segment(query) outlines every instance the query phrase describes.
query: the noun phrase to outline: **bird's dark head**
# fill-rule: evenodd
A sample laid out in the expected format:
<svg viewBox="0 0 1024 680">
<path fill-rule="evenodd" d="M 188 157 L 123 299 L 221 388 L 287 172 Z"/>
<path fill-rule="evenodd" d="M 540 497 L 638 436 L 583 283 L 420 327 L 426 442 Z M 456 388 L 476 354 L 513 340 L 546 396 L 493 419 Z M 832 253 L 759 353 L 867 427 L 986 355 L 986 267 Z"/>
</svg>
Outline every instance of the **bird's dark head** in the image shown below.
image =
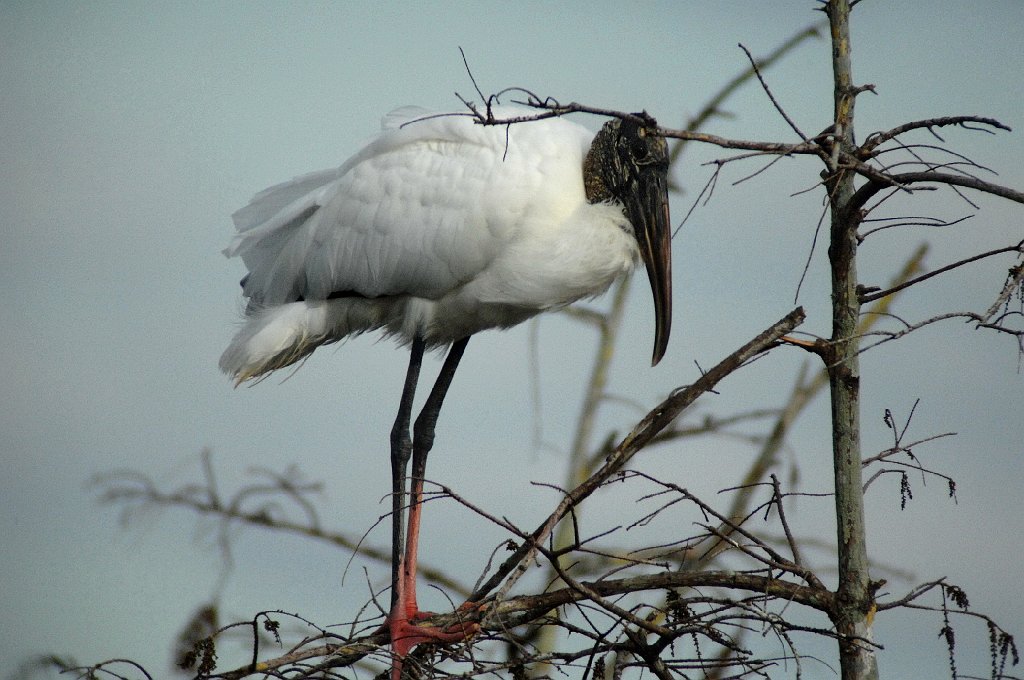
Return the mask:
<svg viewBox="0 0 1024 680">
<path fill-rule="evenodd" d="M 664 138 L 656 134 L 657 122 L 645 112 L 626 119 L 614 119 L 605 124 L 595 137 L 584 163 L 584 182 L 588 202 L 617 201 L 623 205 L 625 214 L 632 226 L 649 279 L 654 299 L 656 330 L 652 364 L 657 364 L 665 353 L 670 335 L 672 308 L 671 269 L 671 241 L 667 179 L 669 163 L 667 145 Z"/>
</svg>

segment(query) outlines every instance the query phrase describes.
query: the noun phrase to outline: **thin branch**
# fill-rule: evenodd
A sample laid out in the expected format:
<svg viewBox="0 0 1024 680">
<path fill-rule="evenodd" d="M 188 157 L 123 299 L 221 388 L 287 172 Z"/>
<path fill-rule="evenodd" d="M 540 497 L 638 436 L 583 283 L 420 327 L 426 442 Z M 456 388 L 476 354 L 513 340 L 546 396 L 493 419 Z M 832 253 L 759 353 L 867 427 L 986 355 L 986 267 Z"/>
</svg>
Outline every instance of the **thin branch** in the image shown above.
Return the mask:
<svg viewBox="0 0 1024 680">
<path fill-rule="evenodd" d="M 185 508 L 198 514 L 214 516 L 227 523 L 235 521 L 245 524 L 296 534 L 328 543 L 376 561 L 391 563 L 390 550 L 365 546 L 347 536 L 327 531 L 312 523 L 302 523 L 271 515 L 264 506 L 249 511 L 240 507 L 239 498 L 257 493 L 285 493 L 294 500 L 296 487 L 289 490 L 278 487 L 246 487 L 241 490 L 238 497 L 225 504 L 216 494 L 215 487 L 209 486 L 195 489 L 188 487 L 171 492 L 160 491 L 147 477 L 133 473 L 116 472 L 96 477 L 92 483 L 105 487 L 100 499 L 104 502 L 137 502 L 158 506 Z M 420 563 L 419 574 L 427 580 L 461 595 L 469 594 L 466 587 L 437 568 Z M 192 492 L 200 492 L 202 496 L 196 497 Z"/>
<path fill-rule="evenodd" d="M 780 486 L 777 476 L 773 473 L 770 477 L 772 483 L 773 493 L 773 501 L 785 534 L 793 559 L 793 563 L 805 569 L 799 549 L 797 541 L 795 540 L 785 515 L 784 505 L 783 501 L 785 496 L 782 492 Z"/>
<path fill-rule="evenodd" d="M 914 324 L 904 322 L 905 328 L 899 331 L 875 331 L 864 334 L 865 336 L 878 335 L 885 336 L 881 339 L 858 350 L 862 353 L 881 345 L 896 340 L 922 328 L 939 322 L 958 318 L 976 322 L 978 327 L 999 331 L 1016 337 L 1020 346 L 1020 351 L 1024 354 L 1024 330 L 1017 330 L 990 323 L 986 318 L 979 314 L 971 312 L 951 312 L 933 316 Z"/>
<path fill-rule="evenodd" d="M 526 570 L 539 544 L 543 544 L 559 521 L 577 504 L 592 493 L 626 465 L 633 456 L 641 450 L 699 396 L 711 390 L 719 382 L 746 362 L 770 348 L 783 336 L 803 321 L 804 316 L 802 308 L 798 308 L 727 357 L 689 386 L 676 391 L 646 415 L 608 458 L 603 466 L 566 496 L 556 509 L 531 535 L 531 539 L 510 556 L 494 575 L 470 597 L 479 601 L 508 577 L 497 598 L 502 599 Z"/>
<path fill-rule="evenodd" d="M 1024 239 L 1015 245 L 996 249 L 975 255 L 931 271 L 887 289 L 875 292 L 864 292 L 859 295 L 861 304 L 877 300 L 951 270 L 985 258 L 1009 252 L 1024 253 Z"/>
<path fill-rule="evenodd" d="M 1024 192 L 974 178 L 954 174 L 926 171 L 904 173 L 888 176 L 860 162 L 852 166 L 855 171 L 871 180 L 856 191 L 849 204 L 849 209 L 858 209 L 880 190 L 889 186 L 895 186 L 905 189 L 916 183 L 932 183 L 963 187 L 998 196 L 1020 203 L 1024 203 Z"/>
<path fill-rule="evenodd" d="M 867 237 L 884 230 L 899 227 L 905 227 L 920 226 L 936 228 L 942 228 L 956 225 L 971 219 L 975 215 L 966 215 L 954 220 L 943 220 L 926 216 L 916 217 L 893 217 L 866 219 L 862 220 L 862 224 L 873 222 L 885 222 L 887 223 L 861 232 L 858 236 L 858 242 L 863 243 Z"/>
<path fill-rule="evenodd" d="M 807 137 L 790 117 L 776 99 L 761 74 L 757 64 L 750 52 L 741 42 L 738 46 L 743 50 L 751 64 L 751 66 L 763 89 L 775 108 L 800 139 L 805 142 L 809 141 Z"/>
<path fill-rule="evenodd" d="M 860 148 L 859 153 L 864 158 L 871 157 L 875 149 L 881 144 L 907 132 L 919 129 L 926 129 L 940 141 L 946 141 L 935 132 L 934 128 L 953 125 L 990 134 L 996 134 L 990 130 L 972 125 L 973 124 L 989 126 L 1009 132 L 1011 128 L 995 119 L 975 116 L 954 116 L 927 119 L 905 123 L 887 131 L 871 133 Z"/>
<path fill-rule="evenodd" d="M 710 98 L 698 114 L 689 120 L 685 129 L 690 132 L 695 132 L 713 117 L 721 114 L 721 105 L 744 84 L 754 76 L 754 68 L 748 68 L 732 79 Z M 763 70 L 771 67 L 780 59 L 808 39 L 814 37 L 820 37 L 823 22 L 805 28 L 797 32 L 769 54 L 755 62 L 756 66 Z M 670 151 L 670 161 L 675 162 L 681 154 L 686 145 L 686 140 L 682 140 Z"/>
</svg>

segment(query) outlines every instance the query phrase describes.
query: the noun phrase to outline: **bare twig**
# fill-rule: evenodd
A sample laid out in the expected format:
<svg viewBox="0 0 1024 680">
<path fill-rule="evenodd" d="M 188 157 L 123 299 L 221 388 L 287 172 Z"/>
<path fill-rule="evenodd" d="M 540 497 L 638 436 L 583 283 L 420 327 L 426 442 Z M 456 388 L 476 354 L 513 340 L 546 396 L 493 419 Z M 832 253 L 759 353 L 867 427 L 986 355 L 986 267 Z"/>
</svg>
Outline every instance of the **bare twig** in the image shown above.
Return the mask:
<svg viewBox="0 0 1024 680">
<path fill-rule="evenodd" d="M 724 115 L 721 110 L 722 105 L 744 84 L 750 80 L 755 75 L 755 71 L 752 67 L 746 69 L 727 83 L 715 94 L 711 97 L 700 111 L 688 121 L 685 130 L 689 132 L 695 132 L 716 116 Z M 820 37 L 821 29 L 824 24 L 819 23 L 800 30 L 795 33 L 766 56 L 755 61 L 755 66 L 762 70 L 769 68 L 797 47 L 810 38 Z M 687 140 L 681 140 L 670 152 L 670 161 L 675 162 L 686 146 Z"/>
<path fill-rule="evenodd" d="M 935 127 L 957 126 L 972 130 L 994 134 L 992 131 L 979 126 L 989 126 L 1009 132 L 1012 129 L 995 119 L 975 116 L 954 116 L 934 118 L 909 122 L 895 127 L 887 131 L 871 133 L 859 149 L 859 154 L 864 158 L 871 157 L 878 146 L 907 132 L 920 129 L 926 129 L 940 141 L 946 141 L 934 131 Z"/>
<path fill-rule="evenodd" d="M 765 81 L 756 62 L 748 49 L 740 42 L 739 46 L 747 56 L 752 68 L 760 83 L 765 93 L 769 98 L 775 108 L 800 139 L 805 142 L 809 141 L 807 137 L 789 116 L 777 100 Z"/>
<path fill-rule="evenodd" d="M 976 261 L 1004 253 L 1013 252 L 1024 255 L 1024 240 L 1014 245 L 995 249 L 966 258 L 921 275 L 884 290 L 861 293 L 859 297 L 862 303 L 874 301 L 910 287 L 933 277 L 946 272 Z"/>
</svg>

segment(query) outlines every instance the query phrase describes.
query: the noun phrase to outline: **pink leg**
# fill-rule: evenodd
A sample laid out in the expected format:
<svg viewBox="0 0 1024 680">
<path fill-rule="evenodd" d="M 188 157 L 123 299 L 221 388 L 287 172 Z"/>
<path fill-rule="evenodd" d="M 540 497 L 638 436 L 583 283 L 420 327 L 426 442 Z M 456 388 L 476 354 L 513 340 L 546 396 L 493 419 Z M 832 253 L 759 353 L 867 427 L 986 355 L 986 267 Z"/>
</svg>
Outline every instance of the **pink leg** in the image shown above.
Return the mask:
<svg viewBox="0 0 1024 680">
<path fill-rule="evenodd" d="M 476 633 L 480 629 L 477 623 L 465 623 L 442 629 L 417 625 L 417 622 L 429 617 L 432 613 L 419 611 L 416 594 L 416 574 L 418 539 L 422 502 L 422 479 L 413 479 L 411 492 L 414 504 L 409 508 L 407 549 L 402 564 L 399 593 L 385 624 L 389 630 L 392 650 L 395 656 L 392 665 L 391 680 L 400 680 L 404 659 L 417 644 L 426 643 L 451 644 L 461 642 Z"/>
<path fill-rule="evenodd" d="M 419 626 L 417 622 L 429 617 L 431 613 L 419 611 L 416 595 L 416 576 L 419 534 L 426 458 L 433 443 L 435 423 L 452 378 L 468 342 L 468 337 L 454 343 L 414 427 L 415 439 L 412 443 L 413 470 L 404 554 L 392 564 L 397 573 L 393 578 L 392 608 L 383 626 L 389 631 L 394 658 L 392 664 L 391 680 L 400 680 L 404 659 L 416 645 L 427 642 L 448 644 L 462 641 L 479 630 L 478 624 L 467 623 L 443 629 Z M 402 445 L 402 436 L 407 437 L 408 412 L 416 378 L 412 361 L 398 421 L 392 435 L 393 446 Z M 401 550 L 401 529 L 399 505 L 397 501 L 393 512 L 397 512 L 394 552 Z M 400 501 L 404 488 L 403 471 L 395 475 L 396 494 Z M 413 353 L 416 374 L 418 374 L 418 354 L 422 355 L 423 345 L 414 342 Z M 397 459 L 393 452 L 393 468 Z"/>
</svg>

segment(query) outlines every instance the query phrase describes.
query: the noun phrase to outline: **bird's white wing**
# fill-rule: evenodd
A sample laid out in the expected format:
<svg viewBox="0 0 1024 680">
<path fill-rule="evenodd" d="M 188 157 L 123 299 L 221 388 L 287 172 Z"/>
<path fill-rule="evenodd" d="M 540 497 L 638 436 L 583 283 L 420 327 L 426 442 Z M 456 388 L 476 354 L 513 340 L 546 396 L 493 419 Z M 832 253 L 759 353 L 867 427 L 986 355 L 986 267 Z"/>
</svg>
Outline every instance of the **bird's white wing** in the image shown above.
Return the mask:
<svg viewBox="0 0 1024 680">
<path fill-rule="evenodd" d="M 557 119 L 507 128 L 478 126 L 464 115 L 440 115 L 409 107 L 390 113 L 384 120 L 384 132 L 338 169 L 308 174 L 262 192 L 233 216 L 239 233 L 225 254 L 242 256 L 250 272 L 244 283 L 245 294 L 262 307 L 301 299 L 316 300 L 347 294 L 370 297 L 407 294 L 437 300 L 480 273 L 514 238 L 525 222 L 520 210 L 536 205 L 552 166 L 578 168 L 592 134 L 581 126 Z"/>
</svg>

